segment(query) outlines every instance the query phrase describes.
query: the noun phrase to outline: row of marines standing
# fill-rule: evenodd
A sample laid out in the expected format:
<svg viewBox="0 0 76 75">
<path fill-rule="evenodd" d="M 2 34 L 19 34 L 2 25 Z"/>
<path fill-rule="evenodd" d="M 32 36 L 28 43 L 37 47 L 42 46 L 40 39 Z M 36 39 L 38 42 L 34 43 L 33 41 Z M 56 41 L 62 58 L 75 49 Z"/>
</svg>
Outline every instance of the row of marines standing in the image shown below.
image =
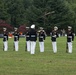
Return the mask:
<svg viewBox="0 0 76 75">
<path fill-rule="evenodd" d="M 35 29 L 35 25 L 31 25 L 31 29 L 29 30 L 28 28 L 26 35 L 26 43 L 27 51 L 31 53 L 31 54 L 35 54 L 35 50 L 37 38 L 37 33 Z M 67 42 L 66 46 L 67 46 L 66 52 L 71 53 L 72 53 L 72 42 L 74 39 L 74 35 L 72 31 L 72 27 L 70 26 L 68 26 L 67 38 Z M 56 38 L 60 37 L 58 36 L 58 32 L 56 31 L 58 31 L 58 27 L 55 26 L 51 34 L 51 36 L 53 51 L 55 53 L 57 53 L 57 45 Z M 39 40 L 40 52 L 44 52 L 44 44 L 45 36 L 46 38 L 45 32 L 42 27 L 41 27 L 39 31 L 38 30 L 39 36 L 38 34 Z M 17 28 L 15 28 L 14 37 L 14 43 L 15 51 L 18 51 L 18 45 L 19 37 L 19 33 L 17 32 Z M 8 41 L 7 43 L 8 39 L 8 35 L 6 33 L 6 28 L 4 28 L 4 39 L 3 37 L 4 45 L 4 51 L 7 51 L 8 47 Z"/>
<path fill-rule="evenodd" d="M 35 50 L 37 38 L 37 33 L 35 29 L 35 25 L 33 25 L 32 24 L 31 29 L 30 31 L 27 31 L 26 36 L 26 41 L 27 45 L 26 43 L 27 47 L 27 51 L 31 53 L 31 54 L 35 54 Z M 41 27 L 39 31 L 38 30 L 39 35 L 38 33 L 39 40 L 40 52 L 44 52 L 44 45 L 45 35 L 46 37 L 45 32 L 42 27 Z"/>
<path fill-rule="evenodd" d="M 34 40 L 35 37 L 37 39 L 37 35 L 35 30 L 35 34 L 32 31 L 34 31 L 35 27 L 34 27 L 34 29 L 31 30 L 30 32 L 28 31 L 26 35 L 26 38 L 28 38 L 28 40 L 26 40 L 27 41 L 27 46 L 28 48 L 27 48 L 27 51 L 31 51 L 31 54 L 34 54 L 35 53 L 35 45 L 36 45 L 36 40 Z M 72 41 L 74 41 L 74 33 L 72 32 L 72 27 L 71 26 L 68 26 L 68 31 L 67 31 L 67 43 L 66 43 L 66 52 L 68 52 L 68 53 L 72 53 Z M 58 35 L 58 27 L 56 26 L 54 27 L 54 29 L 52 30 L 52 33 L 51 32 L 52 48 L 53 48 L 53 51 L 54 53 L 57 53 L 57 43 L 56 40 L 60 36 Z M 40 52 L 44 52 L 44 40 L 45 40 L 45 32 L 42 27 L 42 28 L 39 30 L 39 36 L 38 37 L 39 37 L 39 46 L 40 46 Z M 35 45 L 31 43 L 32 46 L 30 47 L 30 41 L 35 43 Z M 29 37 L 33 38 L 33 40 L 29 39 Z M 31 49 L 32 47 L 34 47 L 34 49 Z M 31 36 L 36 35 L 34 37 Z M 33 50 L 34 52 L 32 52 Z M 31 48 L 29 49 L 29 48 Z M 31 27 L 32 28 L 32 27 Z M 30 34 L 30 35 L 29 35 Z M 31 49 L 31 50 L 30 49 Z"/>
<path fill-rule="evenodd" d="M 3 28 L 3 33 L 4 31 L 3 36 L 3 50 L 6 51 L 8 50 L 8 33 L 6 28 Z M 19 38 L 19 34 L 16 27 L 15 29 L 14 27 L 15 30 L 13 34 L 14 36 L 14 50 L 17 51 L 18 51 L 18 50 L 19 46 L 18 48 Z"/>
<path fill-rule="evenodd" d="M 74 31 L 73 33 L 72 28 L 73 27 L 69 26 L 68 25 L 67 36 L 66 49 L 67 54 L 68 53 L 72 53 L 72 41 L 74 41 Z M 54 29 L 51 34 L 51 37 L 53 50 L 54 53 L 57 53 L 57 45 L 56 38 L 58 38 L 59 37 L 58 32 L 58 27 L 55 26 Z"/>
<path fill-rule="evenodd" d="M 30 51 L 31 54 L 35 54 L 35 49 L 37 38 L 37 33 L 35 29 L 35 25 L 32 25 L 30 31 L 27 31 L 26 36 L 26 43 L 27 51 Z M 45 35 L 42 27 L 40 31 L 39 30 L 39 34 L 40 38 L 39 36 L 40 46 L 40 52 L 44 52 L 44 44 L 43 40 L 45 40 Z M 5 28 L 3 28 L 4 35 L 3 40 L 3 50 L 6 51 L 8 50 L 8 36 L 7 29 Z M 19 47 L 18 42 L 19 44 L 19 34 L 17 30 L 17 29 L 16 27 L 13 35 L 14 35 L 14 47 L 15 51 L 18 51 Z M 40 35 L 40 33 L 41 33 L 41 34 Z"/>
</svg>

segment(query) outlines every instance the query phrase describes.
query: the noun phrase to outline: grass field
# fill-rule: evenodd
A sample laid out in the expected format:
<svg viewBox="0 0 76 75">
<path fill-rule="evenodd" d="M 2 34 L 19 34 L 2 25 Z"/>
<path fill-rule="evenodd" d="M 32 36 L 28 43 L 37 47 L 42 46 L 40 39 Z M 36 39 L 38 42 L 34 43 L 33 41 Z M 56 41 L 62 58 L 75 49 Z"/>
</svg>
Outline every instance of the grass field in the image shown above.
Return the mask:
<svg viewBox="0 0 76 75">
<path fill-rule="evenodd" d="M 66 37 L 61 37 L 57 39 L 58 43 L 57 42 L 58 46 L 58 50 L 57 54 L 54 54 L 52 50 L 51 42 L 50 37 L 47 37 L 45 41 L 45 51 L 44 53 L 40 53 L 39 50 L 39 45 L 37 41 L 36 50 L 36 54 L 34 55 L 30 55 L 30 53 L 25 51 L 25 38 L 20 38 L 19 47 L 19 51 L 17 52 L 13 51 L 13 39 L 9 39 L 9 50 L 6 52 L 3 51 L 3 43 L 1 38 L 0 41 L 0 75 L 76 75 L 76 39 L 73 43 L 73 53 L 71 54 L 66 53 Z"/>
</svg>

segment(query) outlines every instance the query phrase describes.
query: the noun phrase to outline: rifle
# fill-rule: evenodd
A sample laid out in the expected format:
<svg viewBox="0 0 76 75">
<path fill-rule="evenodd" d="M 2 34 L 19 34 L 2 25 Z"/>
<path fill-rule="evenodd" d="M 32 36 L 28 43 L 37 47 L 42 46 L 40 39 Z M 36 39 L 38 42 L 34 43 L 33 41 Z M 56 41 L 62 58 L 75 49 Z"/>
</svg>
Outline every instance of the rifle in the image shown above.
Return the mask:
<svg viewBox="0 0 76 75">
<path fill-rule="evenodd" d="M 27 43 L 25 43 L 25 51 L 27 51 Z"/>
<path fill-rule="evenodd" d="M 13 49 L 15 52 L 15 44 L 13 42 Z"/>
<path fill-rule="evenodd" d="M 4 50 L 4 42 L 3 44 L 3 52 Z"/>
<path fill-rule="evenodd" d="M 66 43 L 66 53 L 68 53 L 68 43 Z"/>
</svg>

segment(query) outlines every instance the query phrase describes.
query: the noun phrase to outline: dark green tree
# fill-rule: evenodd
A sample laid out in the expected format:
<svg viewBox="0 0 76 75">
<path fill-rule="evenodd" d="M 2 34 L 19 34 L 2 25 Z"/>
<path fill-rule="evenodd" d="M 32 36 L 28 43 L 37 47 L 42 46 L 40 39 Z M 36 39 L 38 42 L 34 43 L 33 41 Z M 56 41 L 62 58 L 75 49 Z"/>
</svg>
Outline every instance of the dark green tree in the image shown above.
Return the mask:
<svg viewBox="0 0 76 75">
<path fill-rule="evenodd" d="M 9 12 L 11 19 L 10 17 L 11 25 L 14 25 L 16 27 L 20 27 L 18 26 L 25 23 L 24 19 L 25 15 L 24 16 L 25 12 L 24 7 L 22 3 L 22 0 L 10 0 L 10 2 L 8 2 L 8 8 L 9 6 L 8 10 L 8 14 Z"/>
</svg>

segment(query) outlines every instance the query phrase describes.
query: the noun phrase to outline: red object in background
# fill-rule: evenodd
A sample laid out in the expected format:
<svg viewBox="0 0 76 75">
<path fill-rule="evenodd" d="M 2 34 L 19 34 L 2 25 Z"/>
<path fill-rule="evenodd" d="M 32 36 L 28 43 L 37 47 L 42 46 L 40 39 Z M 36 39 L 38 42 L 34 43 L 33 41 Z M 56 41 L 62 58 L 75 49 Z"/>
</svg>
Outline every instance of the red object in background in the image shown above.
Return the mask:
<svg viewBox="0 0 76 75">
<path fill-rule="evenodd" d="M 12 31 L 13 29 L 13 27 L 9 24 L 5 22 L 5 21 L 0 19 L 0 33 L 4 32 L 3 31 L 4 26 L 6 29 L 7 27 L 7 31 Z"/>
<path fill-rule="evenodd" d="M 12 33 L 9 33 L 9 37 L 13 37 Z"/>
<path fill-rule="evenodd" d="M 21 35 L 24 33 L 20 32 L 18 33 Z"/>
<path fill-rule="evenodd" d="M 20 33 L 21 34 L 26 32 L 26 26 L 25 25 L 21 25 L 18 30 Z"/>
</svg>

